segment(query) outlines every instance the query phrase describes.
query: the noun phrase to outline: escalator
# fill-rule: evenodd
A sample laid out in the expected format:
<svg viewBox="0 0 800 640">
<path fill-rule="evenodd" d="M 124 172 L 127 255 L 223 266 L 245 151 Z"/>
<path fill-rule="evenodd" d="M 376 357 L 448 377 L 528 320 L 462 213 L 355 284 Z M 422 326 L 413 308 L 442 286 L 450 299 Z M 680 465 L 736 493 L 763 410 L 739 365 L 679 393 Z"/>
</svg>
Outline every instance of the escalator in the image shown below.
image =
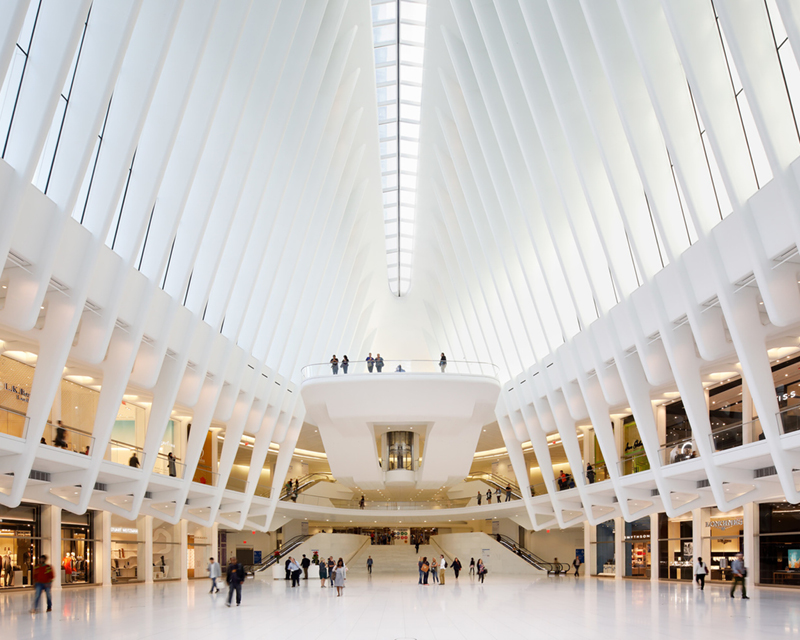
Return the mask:
<svg viewBox="0 0 800 640">
<path fill-rule="evenodd" d="M 288 482 L 281 490 L 280 500 L 287 501 L 296 497 L 296 496 L 320 482 L 335 482 L 332 473 L 327 473 L 319 472 L 309 474 L 298 479 L 299 487 L 296 489 L 288 489 Z"/>
<path fill-rule="evenodd" d="M 466 481 L 481 481 L 495 489 L 499 489 L 503 492 L 503 496 L 505 496 L 506 487 L 511 486 L 511 494 L 513 498 L 518 500 L 522 498 L 521 490 L 518 484 L 502 476 L 496 474 L 483 472 L 474 472 L 467 476 Z"/>
<path fill-rule="evenodd" d="M 565 574 L 569 572 L 571 565 L 566 563 L 554 563 L 545 560 L 518 544 L 510 537 L 500 534 L 493 534 L 490 536 L 503 546 L 539 570 L 545 571 L 549 574 Z"/>
<path fill-rule="evenodd" d="M 245 565 L 244 569 L 247 574 L 253 574 L 264 570 L 272 566 L 312 536 L 308 535 L 300 535 L 292 538 L 276 549 L 271 552 L 261 563 L 252 565 Z"/>
</svg>

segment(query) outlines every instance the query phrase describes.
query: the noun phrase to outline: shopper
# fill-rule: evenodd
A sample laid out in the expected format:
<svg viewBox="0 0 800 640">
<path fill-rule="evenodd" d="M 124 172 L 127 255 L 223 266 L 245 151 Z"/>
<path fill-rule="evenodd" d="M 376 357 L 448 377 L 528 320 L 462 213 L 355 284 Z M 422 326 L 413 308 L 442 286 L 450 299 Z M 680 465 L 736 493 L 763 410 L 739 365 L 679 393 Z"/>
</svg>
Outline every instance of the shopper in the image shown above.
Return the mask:
<svg viewBox="0 0 800 640">
<path fill-rule="evenodd" d="M 482 497 L 482 493 L 479 491 L 478 490 L 477 497 L 477 505 L 479 506 L 481 505 Z"/>
<path fill-rule="evenodd" d="M 130 458 L 128 463 L 130 467 L 139 468 L 140 466 L 140 462 L 135 451 L 134 451 Z"/>
<path fill-rule="evenodd" d="M 326 588 L 326 584 L 328 577 L 328 569 L 326 561 L 325 562 L 324 557 L 319 563 L 319 577 L 321 581 L 321 588 Z"/>
<path fill-rule="evenodd" d="M 290 558 L 289 569 L 291 577 L 291 588 L 299 587 L 300 581 L 300 577 L 302 570 L 300 565 L 294 558 Z"/>
<path fill-rule="evenodd" d="M 348 374 L 349 360 L 347 356 L 348 355 L 344 355 L 341 362 L 341 366 L 343 371 L 343 374 Z"/>
<path fill-rule="evenodd" d="M 432 582 L 434 584 L 439 584 L 439 579 L 438 564 L 434 555 L 431 559 L 429 566 Z"/>
<path fill-rule="evenodd" d="M 445 571 L 447 566 L 446 559 L 442 553 L 439 560 L 439 581 L 441 585 L 445 585 Z"/>
<path fill-rule="evenodd" d="M 424 573 L 422 569 L 423 565 L 423 557 L 419 557 L 418 560 L 418 570 L 419 572 L 418 585 L 422 585 L 423 583 Z M 417 549 L 419 545 L 419 543 L 418 542 L 417 545 Z"/>
<path fill-rule="evenodd" d="M 502 492 L 503 493 L 501 489 L 498 486 L 495 493 L 497 505 L 501 503 Z"/>
<path fill-rule="evenodd" d="M 747 575 L 747 571 L 743 559 L 743 555 L 741 552 L 736 554 L 735 558 L 731 564 L 731 569 L 733 577 L 733 583 L 730 594 L 731 599 L 735 597 L 735 591 L 738 583 L 742 584 L 742 599 L 750 599 L 746 594 L 746 585 L 745 580 Z"/>
<path fill-rule="evenodd" d="M 576 555 L 575 559 L 573 560 L 572 565 L 575 571 L 574 575 L 577 577 L 579 576 L 579 569 L 582 563 L 580 557 Z"/>
<path fill-rule="evenodd" d="M 442 352 L 440 358 L 439 364 L 441 372 L 444 373 L 446 369 L 447 364 L 447 360 L 444 352 Z"/>
<path fill-rule="evenodd" d="M 361 499 L 360 497 L 359 506 L 361 510 L 365 509 L 365 497 L 362 493 Z"/>
<path fill-rule="evenodd" d="M 488 572 L 485 565 L 481 559 L 478 559 L 477 570 L 478 576 L 480 583 L 484 583 L 485 576 Z"/>
<path fill-rule="evenodd" d="M 487 504 L 491 504 L 492 498 L 492 493 L 491 489 L 488 489 L 486 493 L 487 503 Z"/>
<path fill-rule="evenodd" d="M 423 557 L 420 563 L 420 569 L 422 581 L 421 584 L 428 586 L 428 575 L 430 570 L 430 566 L 428 563 L 427 557 Z"/>
<path fill-rule="evenodd" d="M 378 353 L 374 361 L 374 363 L 378 373 L 382 372 L 382 369 L 384 365 L 384 360 L 379 353 Z"/>
<path fill-rule="evenodd" d="M 369 373 L 372 373 L 373 371 L 374 364 L 375 360 L 372 356 L 371 351 L 366 359 L 367 368 Z"/>
<path fill-rule="evenodd" d="M 290 556 L 287 556 L 284 564 L 285 568 L 285 578 L 283 578 L 287 581 L 291 579 L 291 570 L 290 566 L 292 560 Z"/>
<path fill-rule="evenodd" d="M 505 501 L 507 502 L 511 501 L 512 497 L 512 489 L 510 485 L 510 484 L 506 486 L 505 493 Z"/>
<path fill-rule="evenodd" d="M 475 567 L 476 563 L 475 562 L 474 557 L 470 559 L 469 568 L 469 575 L 474 577 L 475 573 Z"/>
<path fill-rule="evenodd" d="M 176 459 L 173 453 L 169 451 L 167 460 L 168 464 L 168 473 L 170 477 L 177 477 Z"/>
<path fill-rule="evenodd" d="M 39 556 L 38 564 L 34 567 L 33 576 L 35 587 L 35 594 L 31 613 L 37 613 L 40 599 L 43 590 L 46 596 L 47 606 L 46 612 L 52 612 L 51 586 L 54 578 L 54 573 L 53 569 L 47 562 L 48 557 L 44 555 Z"/>
<path fill-rule="evenodd" d="M 330 555 L 327 563 L 328 567 L 328 574 L 331 586 L 332 588 L 334 585 L 334 575 L 335 562 Z"/>
<path fill-rule="evenodd" d="M 372 570 L 374 562 L 370 555 L 366 561 L 366 565 L 368 570 L 368 574 L 372 575 Z"/>
<path fill-rule="evenodd" d="M 700 585 L 700 590 L 704 590 L 705 579 L 708 573 L 709 573 L 707 565 L 703 561 L 701 557 L 698 557 L 697 561 L 694 567 L 694 573 L 696 582 Z"/>
<path fill-rule="evenodd" d="M 219 588 L 216 583 L 217 578 L 221 578 L 221 568 L 219 563 L 214 560 L 214 558 L 210 558 L 208 568 L 209 577 L 211 581 L 211 587 L 209 593 L 219 592 Z"/>
<path fill-rule="evenodd" d="M 228 563 L 226 580 L 229 586 L 229 591 L 226 606 L 230 607 L 233 594 L 236 593 L 236 605 L 239 606 L 241 602 L 242 587 L 245 577 L 244 570 L 242 566 L 233 556 Z"/>
<path fill-rule="evenodd" d="M 337 597 L 341 596 L 345 585 L 346 575 L 347 569 L 341 557 L 337 561 L 334 571 L 334 584 L 337 590 Z"/>
<path fill-rule="evenodd" d="M 330 361 L 331 366 L 333 375 L 337 375 L 338 373 L 339 365 L 339 361 L 335 354 L 334 354 Z"/>
<path fill-rule="evenodd" d="M 593 484 L 595 481 L 595 473 L 594 468 L 593 468 L 591 463 L 587 463 L 586 475 L 587 479 L 589 483 L 589 484 Z"/>
<path fill-rule="evenodd" d="M 455 579 L 458 579 L 462 566 L 460 562 L 456 556 L 451 566 L 454 569 Z"/>
<path fill-rule="evenodd" d="M 54 446 L 59 448 L 68 449 L 69 447 L 67 440 L 67 434 L 66 430 L 63 425 L 61 420 L 57 420 L 56 435 L 54 442 Z"/>
<path fill-rule="evenodd" d="M 300 565 L 303 572 L 303 579 L 306 580 L 308 579 L 308 572 L 311 562 L 304 553 Z"/>
<path fill-rule="evenodd" d="M 557 481 L 559 491 L 566 489 L 568 486 L 568 480 L 565 473 L 562 469 L 558 478 L 558 483 Z"/>
</svg>

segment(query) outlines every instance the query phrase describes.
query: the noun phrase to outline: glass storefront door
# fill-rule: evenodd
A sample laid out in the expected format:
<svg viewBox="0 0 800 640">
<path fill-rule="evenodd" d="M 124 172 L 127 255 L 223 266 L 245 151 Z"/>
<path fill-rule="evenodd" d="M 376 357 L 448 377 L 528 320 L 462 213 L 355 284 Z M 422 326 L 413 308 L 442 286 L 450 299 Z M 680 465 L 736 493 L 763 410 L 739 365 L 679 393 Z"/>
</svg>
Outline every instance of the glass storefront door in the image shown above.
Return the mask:
<svg viewBox="0 0 800 640">
<path fill-rule="evenodd" d="M 659 543 L 659 578 L 663 579 L 692 581 L 693 577 L 693 568 L 694 554 L 692 533 L 694 528 L 691 513 L 672 519 L 668 518 L 665 513 L 660 513 L 658 521 L 659 527 L 658 533 Z"/>
<path fill-rule="evenodd" d="M 625 523 L 625 536 L 624 540 L 625 546 L 625 577 L 649 578 L 651 569 L 651 558 L 650 517 L 647 516 L 638 520 Z"/>
<path fill-rule="evenodd" d="M 61 560 L 62 584 L 90 584 L 94 582 L 94 561 L 95 545 L 93 521 L 93 511 L 80 516 L 62 511 L 61 534 Z"/>
<path fill-rule="evenodd" d="M 764 584 L 787 586 L 800 586 L 800 505 L 783 502 L 758 504 L 759 527 L 758 548 L 760 563 L 758 582 Z"/>
<path fill-rule="evenodd" d="M 596 540 L 592 542 L 596 563 L 593 574 L 598 575 L 615 576 L 615 551 L 614 547 L 615 529 L 615 520 L 610 520 L 597 525 L 595 535 Z"/>
</svg>

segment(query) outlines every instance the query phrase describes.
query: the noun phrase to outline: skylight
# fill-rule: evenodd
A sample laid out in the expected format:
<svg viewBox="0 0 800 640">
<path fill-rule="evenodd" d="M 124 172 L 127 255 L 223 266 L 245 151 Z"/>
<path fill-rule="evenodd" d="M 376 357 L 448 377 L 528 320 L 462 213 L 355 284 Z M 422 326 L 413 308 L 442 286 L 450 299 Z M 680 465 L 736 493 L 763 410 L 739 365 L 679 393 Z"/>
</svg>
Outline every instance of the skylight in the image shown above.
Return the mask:
<svg viewBox="0 0 800 640">
<path fill-rule="evenodd" d="M 421 100 L 426 9 L 426 0 L 372 0 L 372 15 L 378 109 L 384 224 L 389 285 L 394 295 L 402 296 L 409 290 L 411 278 Z"/>
</svg>

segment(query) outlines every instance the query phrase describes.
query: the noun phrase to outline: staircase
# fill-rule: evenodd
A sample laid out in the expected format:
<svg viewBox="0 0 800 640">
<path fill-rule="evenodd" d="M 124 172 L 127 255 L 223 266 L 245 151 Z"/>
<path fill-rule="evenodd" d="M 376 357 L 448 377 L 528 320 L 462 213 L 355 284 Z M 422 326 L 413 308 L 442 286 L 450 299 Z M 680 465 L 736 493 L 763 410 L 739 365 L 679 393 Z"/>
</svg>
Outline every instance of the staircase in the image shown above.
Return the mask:
<svg viewBox="0 0 800 640">
<path fill-rule="evenodd" d="M 396 545 L 366 545 L 348 565 L 349 574 L 362 576 L 367 574 L 366 562 L 369 555 L 374 560 L 373 573 L 379 575 L 393 574 L 397 575 L 418 576 L 418 557 L 427 556 L 429 560 L 434 554 L 438 554 L 437 550 L 431 545 L 421 545 L 417 554 L 413 545 L 400 544 Z"/>
</svg>

